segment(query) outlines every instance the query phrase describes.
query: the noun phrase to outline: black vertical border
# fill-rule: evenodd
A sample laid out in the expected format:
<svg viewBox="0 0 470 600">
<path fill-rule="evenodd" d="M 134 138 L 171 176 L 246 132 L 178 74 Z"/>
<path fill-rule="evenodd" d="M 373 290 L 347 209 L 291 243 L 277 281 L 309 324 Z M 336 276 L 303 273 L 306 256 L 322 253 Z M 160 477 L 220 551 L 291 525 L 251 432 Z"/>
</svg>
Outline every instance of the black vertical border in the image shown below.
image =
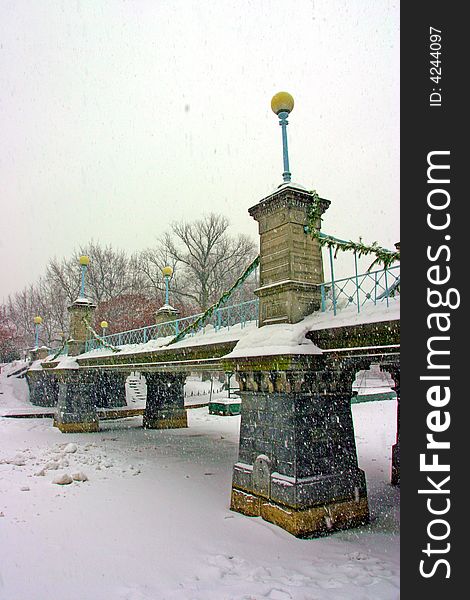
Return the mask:
<svg viewBox="0 0 470 600">
<path fill-rule="evenodd" d="M 470 531 L 470 492 L 464 489 L 469 480 L 470 470 L 466 440 L 470 440 L 469 406 L 470 402 L 470 344 L 470 316 L 468 312 L 468 280 L 470 276 L 470 231 L 467 207 L 470 203 L 469 193 L 464 189 L 464 181 L 470 169 L 466 164 L 469 153 L 465 142 L 470 130 L 465 94 L 469 79 L 464 52 L 469 39 L 468 22 L 464 16 L 465 3 L 428 0 L 424 2 L 401 2 L 401 246 L 404 256 L 402 263 L 401 354 L 401 598 L 431 600 L 467 597 L 466 581 L 470 568 L 467 564 L 466 538 Z M 451 509 L 445 516 L 451 527 L 450 538 L 439 543 L 428 539 L 427 526 L 434 517 L 426 509 L 426 497 L 417 493 L 426 483 L 426 475 L 419 471 L 419 454 L 425 451 L 427 427 L 425 418 L 431 409 L 426 400 L 427 383 L 420 381 L 419 376 L 425 373 L 427 362 L 427 340 L 431 334 L 426 323 L 426 317 L 432 311 L 427 304 L 427 270 L 430 264 L 426 257 L 427 245 L 435 247 L 443 242 L 444 232 L 433 232 L 427 225 L 427 195 L 430 189 L 426 176 L 428 151 L 450 150 L 450 163 L 451 225 L 446 234 L 450 234 L 451 260 L 439 262 L 452 268 L 449 286 L 457 288 L 461 295 L 461 306 L 455 310 L 450 310 L 452 322 L 450 331 L 451 365 L 451 399 L 448 406 L 451 416 L 451 427 L 440 437 L 451 441 L 451 449 L 446 451 L 451 467 L 450 493 Z M 450 579 L 445 579 L 446 569 L 441 566 L 432 577 L 426 579 L 419 574 L 419 562 L 427 556 L 422 552 L 428 541 L 438 549 L 450 542 L 449 553 L 432 556 L 446 558 L 451 565 Z M 430 80 L 429 26 L 442 30 L 442 78 L 438 86 Z M 442 89 L 442 107 L 429 107 L 429 95 L 434 87 Z M 427 558 L 427 570 L 434 559 Z"/>
</svg>

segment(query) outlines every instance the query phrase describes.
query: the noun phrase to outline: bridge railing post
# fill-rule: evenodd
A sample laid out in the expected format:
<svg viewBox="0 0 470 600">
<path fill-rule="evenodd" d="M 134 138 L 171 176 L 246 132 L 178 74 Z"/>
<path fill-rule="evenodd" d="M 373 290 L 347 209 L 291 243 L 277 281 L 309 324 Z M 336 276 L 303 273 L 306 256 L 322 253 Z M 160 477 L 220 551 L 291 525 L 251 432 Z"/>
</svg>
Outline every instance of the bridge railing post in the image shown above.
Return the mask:
<svg viewBox="0 0 470 600">
<path fill-rule="evenodd" d="M 84 352 L 87 342 L 90 338 L 90 334 L 86 324 L 93 325 L 93 317 L 96 306 L 93 302 L 85 298 L 78 298 L 75 302 L 68 307 L 69 317 L 69 356 L 76 356 Z"/>
<path fill-rule="evenodd" d="M 317 215 L 316 230 L 320 229 L 321 216 L 330 204 L 329 200 L 317 198 L 314 194 L 292 183 L 282 184 L 274 193 L 249 209 L 249 214 L 259 223 L 260 247 L 259 286 L 254 292 L 259 298 L 259 326 L 280 323 L 296 323 L 316 310 L 320 310 L 321 302 L 319 285 L 324 281 L 321 246 L 318 239 L 305 231 L 313 207 Z"/>
</svg>

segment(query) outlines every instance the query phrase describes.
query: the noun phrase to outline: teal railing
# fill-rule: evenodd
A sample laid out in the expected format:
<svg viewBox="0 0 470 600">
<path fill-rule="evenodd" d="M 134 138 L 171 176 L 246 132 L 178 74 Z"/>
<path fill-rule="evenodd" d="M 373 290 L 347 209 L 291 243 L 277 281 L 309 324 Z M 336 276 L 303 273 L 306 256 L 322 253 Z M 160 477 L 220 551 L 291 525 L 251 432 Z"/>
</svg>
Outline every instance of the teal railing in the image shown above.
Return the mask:
<svg viewBox="0 0 470 600">
<path fill-rule="evenodd" d="M 351 277 L 334 280 L 319 285 L 321 296 L 321 312 L 331 311 L 335 316 L 339 310 L 355 305 L 359 313 L 365 304 L 381 304 L 388 307 L 390 299 L 400 294 L 400 265 L 355 275 Z M 143 344 L 149 341 L 164 337 L 173 337 L 177 335 L 200 318 L 205 313 L 199 313 L 187 317 L 145 327 L 108 335 L 101 338 L 107 344 L 113 346 L 121 346 L 129 344 Z M 203 320 L 196 328 L 186 335 L 191 336 L 210 325 L 217 331 L 223 328 L 229 328 L 239 324 L 243 328 L 249 322 L 258 320 L 259 301 L 257 299 L 233 305 L 221 307 L 215 310 L 207 320 Z M 98 348 L 102 345 L 98 339 L 89 339 L 86 344 L 86 352 Z"/>
<path fill-rule="evenodd" d="M 199 313 L 190 316 L 141 328 L 108 335 L 101 338 L 107 344 L 113 346 L 121 346 L 129 344 L 143 344 L 162 337 L 174 337 L 191 325 L 205 313 Z M 249 322 L 258 320 L 258 298 L 230 306 L 221 307 L 215 310 L 209 318 L 202 321 L 197 328 L 188 334 L 190 337 L 210 324 L 216 331 L 222 328 L 229 328 L 239 324 L 242 328 Z M 101 347 L 100 340 L 91 339 L 86 342 L 85 352 Z"/>
<path fill-rule="evenodd" d="M 321 299 L 321 312 L 332 310 L 334 315 L 340 310 L 353 305 L 357 307 L 358 313 L 366 303 L 384 303 L 388 308 L 390 299 L 400 294 L 400 264 L 389 267 L 360 274 L 356 272 L 354 276 L 340 279 L 333 279 L 320 285 Z"/>
<path fill-rule="evenodd" d="M 220 304 L 227 301 L 231 294 L 239 288 L 258 265 L 259 259 L 255 259 L 244 273 L 224 296 L 205 313 L 200 313 L 183 318 L 92 339 L 87 341 L 85 350 L 89 351 L 105 345 L 117 347 L 129 344 L 144 344 L 149 341 L 164 337 L 176 338 L 193 335 L 210 324 L 215 330 L 227 328 L 240 324 L 242 328 L 250 321 L 258 321 L 259 300 L 255 299 L 228 306 Z M 329 247 L 329 252 L 331 281 L 319 284 L 321 299 L 321 312 L 332 311 L 335 316 L 338 310 L 354 305 L 359 313 L 365 304 L 372 303 L 376 304 L 382 303 L 388 307 L 391 298 L 400 295 L 400 265 L 395 265 L 359 274 L 357 255 L 354 251 L 354 276 L 335 280 L 334 269 L 334 256 L 332 247 Z"/>
</svg>

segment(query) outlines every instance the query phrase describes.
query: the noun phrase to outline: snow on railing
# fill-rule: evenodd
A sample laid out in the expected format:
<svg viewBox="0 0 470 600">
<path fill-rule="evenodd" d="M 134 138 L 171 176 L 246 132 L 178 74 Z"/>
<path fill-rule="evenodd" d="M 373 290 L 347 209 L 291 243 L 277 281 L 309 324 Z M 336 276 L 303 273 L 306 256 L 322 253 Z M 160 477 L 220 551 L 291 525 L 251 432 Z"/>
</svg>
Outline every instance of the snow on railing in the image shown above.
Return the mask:
<svg viewBox="0 0 470 600">
<path fill-rule="evenodd" d="M 200 313 L 190 316 L 140 328 L 108 335 L 101 338 L 107 344 L 116 347 L 131 344 L 143 344 L 155 339 L 163 337 L 176 336 L 181 331 L 196 321 L 196 320 L 205 313 Z M 187 334 L 190 336 L 203 329 L 207 325 L 212 325 L 216 331 L 222 328 L 228 328 L 240 324 L 242 328 L 249 322 L 258 320 L 258 299 L 253 300 L 229 306 L 221 307 L 215 310 L 209 319 L 202 322 L 197 330 Z M 100 341 L 95 339 L 91 339 L 86 342 L 85 351 L 89 351 L 97 348 L 101 346 Z"/>
</svg>

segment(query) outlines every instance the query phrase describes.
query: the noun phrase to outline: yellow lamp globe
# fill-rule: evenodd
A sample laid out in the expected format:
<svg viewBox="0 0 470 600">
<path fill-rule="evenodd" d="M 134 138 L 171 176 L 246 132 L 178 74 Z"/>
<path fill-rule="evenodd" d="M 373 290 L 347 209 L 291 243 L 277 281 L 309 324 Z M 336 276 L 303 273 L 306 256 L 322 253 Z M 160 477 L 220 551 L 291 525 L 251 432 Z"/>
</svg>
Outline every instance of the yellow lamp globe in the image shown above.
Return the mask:
<svg viewBox="0 0 470 600">
<path fill-rule="evenodd" d="M 42 324 L 42 318 L 39 316 L 35 316 L 34 318 L 34 322 L 37 326 L 38 325 Z"/>
<path fill-rule="evenodd" d="M 105 328 L 104 329 L 108 328 L 108 322 L 106 321 L 102 321 L 100 324 L 101 328 Z"/>
<path fill-rule="evenodd" d="M 271 101 L 271 107 L 274 113 L 277 115 L 281 112 L 285 112 L 289 113 L 293 110 L 294 106 L 294 100 L 292 96 L 287 92 L 281 91 L 274 95 Z"/>
<path fill-rule="evenodd" d="M 86 255 L 82 255 L 81 257 L 80 255 L 79 261 L 80 265 L 84 266 L 88 266 L 90 262 L 90 258 Z"/>
<path fill-rule="evenodd" d="M 166 277 L 171 277 L 173 273 L 173 269 L 171 266 L 167 266 L 162 269 L 162 270 L 163 275 Z"/>
</svg>

